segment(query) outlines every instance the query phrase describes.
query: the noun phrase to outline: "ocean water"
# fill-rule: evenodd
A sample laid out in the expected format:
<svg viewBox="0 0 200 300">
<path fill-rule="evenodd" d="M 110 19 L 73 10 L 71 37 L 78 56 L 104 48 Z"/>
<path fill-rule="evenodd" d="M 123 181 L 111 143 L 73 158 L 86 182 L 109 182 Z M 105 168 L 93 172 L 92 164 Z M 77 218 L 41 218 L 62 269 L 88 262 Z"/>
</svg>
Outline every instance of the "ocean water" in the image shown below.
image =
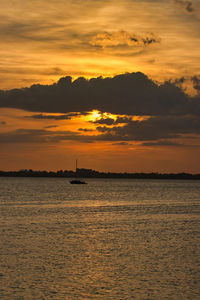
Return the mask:
<svg viewBox="0 0 200 300">
<path fill-rule="evenodd" d="M 0 299 L 5 300 L 78 299 L 138 299 L 147 300 L 200 299 L 200 258 L 199 254 L 200 228 L 200 181 L 156 180 L 137 180 L 87 179 L 88 185 L 70 185 L 68 179 L 50 178 L 0 178 Z"/>
</svg>

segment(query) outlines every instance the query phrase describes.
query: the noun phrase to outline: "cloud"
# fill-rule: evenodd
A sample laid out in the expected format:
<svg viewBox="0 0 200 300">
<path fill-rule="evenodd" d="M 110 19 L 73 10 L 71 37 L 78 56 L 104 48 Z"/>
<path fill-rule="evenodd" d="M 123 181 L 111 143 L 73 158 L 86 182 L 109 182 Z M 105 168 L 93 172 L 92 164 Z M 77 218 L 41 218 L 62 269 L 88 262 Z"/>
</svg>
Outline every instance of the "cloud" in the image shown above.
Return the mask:
<svg viewBox="0 0 200 300">
<path fill-rule="evenodd" d="M 0 143 L 36 143 L 47 142 L 49 141 L 47 131 L 38 129 L 17 129 L 19 130 L 4 133 L 0 133 Z"/>
<path fill-rule="evenodd" d="M 57 125 L 48 125 L 50 126 L 47 126 L 43 127 L 48 129 L 49 128 L 57 128 L 59 126 Z"/>
<path fill-rule="evenodd" d="M 65 75 L 66 72 L 62 69 L 58 67 L 55 67 L 51 68 L 49 70 L 45 71 L 43 71 L 43 74 L 48 75 L 61 75 L 59 76 L 64 75 Z"/>
<path fill-rule="evenodd" d="M 94 121 L 90 121 L 91 123 L 96 124 L 100 124 L 113 125 L 115 121 L 113 118 L 102 118 Z"/>
<path fill-rule="evenodd" d="M 116 32 L 107 32 L 99 33 L 92 37 L 90 44 L 93 46 L 100 46 L 104 48 L 107 47 L 127 46 L 131 47 L 136 46 L 147 46 L 155 43 L 159 43 L 161 39 L 154 34 L 152 33 L 147 35 L 143 37 L 126 31 L 118 31 Z"/>
<path fill-rule="evenodd" d="M 175 141 L 165 140 L 159 140 L 161 141 L 153 142 L 146 142 L 142 143 L 142 146 L 153 147 L 160 146 L 164 146 L 169 147 L 167 146 L 181 147 L 186 146 L 185 144 L 176 142 Z"/>
<path fill-rule="evenodd" d="M 192 77 L 192 80 L 194 89 L 196 89 L 199 93 L 200 91 L 200 76 L 196 76 Z"/>
<path fill-rule="evenodd" d="M 123 146 L 128 146 L 133 145 L 127 142 L 115 142 L 117 143 L 113 143 L 112 145 Z"/>
<path fill-rule="evenodd" d="M 29 88 L 18 89 L 14 89 L 6 91 L 0 91 L 0 107 L 5 107 L 16 108 L 34 112 L 47 113 L 57 113 L 69 115 L 71 113 L 85 114 L 94 109 L 104 112 L 120 115 L 149 115 L 153 116 L 160 115 L 182 115 L 189 114 L 200 115 L 200 102 L 198 98 L 188 96 L 182 89 L 172 82 L 165 82 L 161 85 L 155 82 L 142 73 L 137 73 L 131 73 L 121 74 L 111 78 L 110 77 L 104 78 L 100 77 L 87 80 L 81 77 L 73 81 L 71 77 L 67 76 L 60 79 L 58 82 L 51 85 L 41 85 L 39 84 L 33 85 Z M 43 118 L 43 115 L 40 115 L 35 118 Z"/>
<path fill-rule="evenodd" d="M 2 15 L 1 16 L 0 25 L 1 23 L 0 35 L 4 42 L 6 41 L 7 43 L 12 42 L 10 43 L 15 43 L 23 41 L 42 42 L 55 42 L 60 38 L 56 35 L 51 33 L 54 31 L 56 30 L 59 31 L 62 27 L 62 26 L 57 24 L 53 24 L 50 22 L 43 20 L 38 20 L 34 19 L 30 20 L 20 20 L 13 18 L 11 19 Z"/>
<path fill-rule="evenodd" d="M 189 115 L 179 116 L 181 115 L 155 116 L 141 121 L 128 119 L 130 120 L 123 126 L 118 126 L 116 125 L 112 127 L 104 126 L 97 126 L 98 134 L 86 135 L 85 133 L 95 131 L 91 129 L 83 128 L 79 128 L 78 132 L 70 131 L 61 131 L 63 130 L 54 131 L 43 129 L 20 129 L 13 131 L 0 134 L 0 143 L 54 143 L 68 141 L 75 141 L 85 143 L 89 143 L 105 141 L 121 145 L 126 145 L 133 141 L 142 142 L 142 146 L 185 146 L 182 142 L 183 137 L 186 140 L 192 137 L 194 142 L 196 140 L 200 137 L 200 116 Z"/>
<path fill-rule="evenodd" d="M 62 141 L 67 140 L 77 140 L 79 135 L 79 133 L 70 131 L 53 131 L 42 129 L 26 129 L 22 128 L 14 131 L 4 133 L 0 133 L 0 143 L 53 143 Z M 83 140 L 87 141 L 87 137 L 81 137 L 80 135 L 79 141 Z"/>
<path fill-rule="evenodd" d="M 25 118 L 43 119 L 54 120 L 69 120 L 73 117 L 80 116 L 80 113 L 68 113 L 70 114 L 60 115 L 51 115 L 37 114 L 30 116 L 25 116 Z"/>
<path fill-rule="evenodd" d="M 93 129 L 83 128 L 79 128 L 78 131 L 85 132 L 90 132 L 95 131 Z"/>
<path fill-rule="evenodd" d="M 106 118 L 101 118 L 94 121 L 90 121 L 91 123 L 96 124 L 104 124 L 110 126 L 108 125 L 113 125 L 127 123 L 131 120 L 131 117 L 118 117 L 115 119 L 108 117 Z"/>
<path fill-rule="evenodd" d="M 153 141 L 163 139 L 168 139 L 181 138 L 185 135 L 200 135 L 200 118 L 197 116 L 187 115 L 183 116 L 179 116 L 158 116 L 154 117 L 141 121 L 130 120 L 126 125 L 122 126 L 109 127 L 103 126 L 98 126 L 97 129 L 101 134 L 101 139 L 109 140 L 128 141 Z"/>
<path fill-rule="evenodd" d="M 174 0 L 172 1 L 176 3 L 174 4 L 176 4 L 180 7 L 184 9 L 187 13 L 192 13 L 194 11 L 193 4 L 191 1 L 179 0 Z"/>
<path fill-rule="evenodd" d="M 0 125 L 6 125 L 6 122 L 4 121 L 0 121 Z"/>
</svg>

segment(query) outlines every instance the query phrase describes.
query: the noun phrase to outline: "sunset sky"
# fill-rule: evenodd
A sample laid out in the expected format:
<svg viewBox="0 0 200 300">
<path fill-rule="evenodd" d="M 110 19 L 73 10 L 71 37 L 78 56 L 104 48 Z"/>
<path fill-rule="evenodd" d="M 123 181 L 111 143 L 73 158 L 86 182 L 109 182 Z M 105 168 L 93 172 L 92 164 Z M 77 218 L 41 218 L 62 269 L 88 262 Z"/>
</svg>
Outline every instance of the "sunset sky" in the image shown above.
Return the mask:
<svg viewBox="0 0 200 300">
<path fill-rule="evenodd" d="M 200 173 L 200 12 L 200 0 L 54 0 L 1 0 L 0 25 L 0 170 L 32 169 L 37 170 L 70 170 L 75 168 L 75 159 L 79 158 L 79 168 L 89 168 L 101 171 L 126 172 L 183 172 Z"/>
</svg>

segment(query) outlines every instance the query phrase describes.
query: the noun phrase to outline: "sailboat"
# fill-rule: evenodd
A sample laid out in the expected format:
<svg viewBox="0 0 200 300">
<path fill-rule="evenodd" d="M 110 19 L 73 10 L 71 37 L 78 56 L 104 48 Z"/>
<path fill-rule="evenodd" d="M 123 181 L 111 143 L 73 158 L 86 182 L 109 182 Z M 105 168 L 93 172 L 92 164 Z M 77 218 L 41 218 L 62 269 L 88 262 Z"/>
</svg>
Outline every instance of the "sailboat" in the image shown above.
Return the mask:
<svg viewBox="0 0 200 300">
<path fill-rule="evenodd" d="M 88 184 L 84 181 L 79 179 L 74 179 L 70 181 L 70 184 Z M 76 170 L 75 173 L 77 177 L 77 167 L 78 161 L 76 158 Z"/>
</svg>

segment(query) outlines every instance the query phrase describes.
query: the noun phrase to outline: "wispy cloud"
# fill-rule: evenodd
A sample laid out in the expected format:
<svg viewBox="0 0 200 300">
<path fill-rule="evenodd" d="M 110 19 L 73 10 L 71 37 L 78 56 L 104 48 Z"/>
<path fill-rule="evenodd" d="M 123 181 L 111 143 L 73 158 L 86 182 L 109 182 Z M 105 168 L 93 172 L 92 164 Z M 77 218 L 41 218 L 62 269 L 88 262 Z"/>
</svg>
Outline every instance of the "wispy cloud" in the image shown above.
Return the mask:
<svg viewBox="0 0 200 300">
<path fill-rule="evenodd" d="M 43 129 L 27 129 L 21 128 L 14 131 L 12 131 L 4 133 L 0 133 L 0 142 L 3 143 L 53 143 L 62 141 L 67 140 L 77 140 L 79 134 L 77 132 L 67 131 L 54 131 Z M 83 139 L 87 140 L 86 139 L 85 137 L 81 137 L 79 139 Z"/>
<path fill-rule="evenodd" d="M 118 31 L 116 32 L 107 32 L 99 33 L 92 37 L 90 44 L 94 46 L 100 46 L 104 48 L 107 47 L 127 46 L 131 47 L 136 46 L 144 47 L 155 43 L 158 43 L 162 40 L 154 34 L 153 33 L 149 34 L 146 34 L 146 36 L 141 36 L 125 31 Z"/>
<path fill-rule="evenodd" d="M 173 2 L 183 9 L 184 9 L 184 11 L 188 13 L 192 13 L 194 10 L 193 3 L 191 1 L 183 0 L 172 0 Z"/>
<path fill-rule="evenodd" d="M 132 146 L 132 144 L 127 142 L 115 142 L 117 143 L 113 143 L 112 145 L 121 146 Z"/>
<path fill-rule="evenodd" d="M 187 145 L 185 144 L 171 140 L 159 140 L 161 141 L 153 142 L 145 142 L 141 144 L 142 146 L 153 147 L 161 146 L 164 147 L 162 146 L 169 147 L 169 146 L 172 147 L 170 146 L 174 147 L 172 146 L 177 147 L 184 147 Z"/>
<path fill-rule="evenodd" d="M 69 120 L 74 117 L 80 116 L 80 113 L 68 113 L 70 114 L 55 115 L 51 115 L 37 114 L 29 116 L 25 116 L 25 118 L 41 119 L 54 120 Z M 84 112 L 83 114 L 85 114 Z"/>
<path fill-rule="evenodd" d="M 79 128 L 78 131 L 83 132 L 93 132 L 95 130 L 93 129 L 83 128 Z"/>
<path fill-rule="evenodd" d="M 57 125 L 51 125 L 43 127 L 47 129 L 53 128 L 57 128 L 59 126 Z"/>
</svg>

